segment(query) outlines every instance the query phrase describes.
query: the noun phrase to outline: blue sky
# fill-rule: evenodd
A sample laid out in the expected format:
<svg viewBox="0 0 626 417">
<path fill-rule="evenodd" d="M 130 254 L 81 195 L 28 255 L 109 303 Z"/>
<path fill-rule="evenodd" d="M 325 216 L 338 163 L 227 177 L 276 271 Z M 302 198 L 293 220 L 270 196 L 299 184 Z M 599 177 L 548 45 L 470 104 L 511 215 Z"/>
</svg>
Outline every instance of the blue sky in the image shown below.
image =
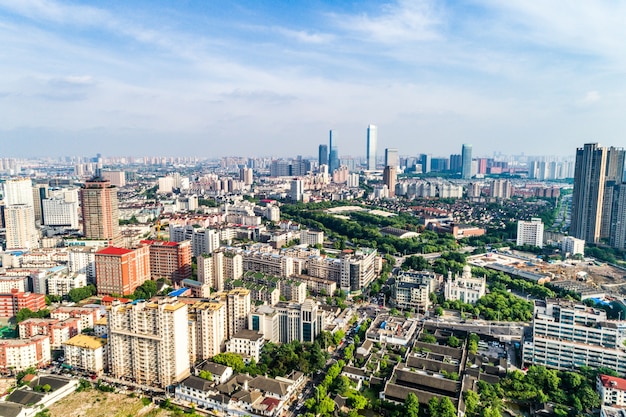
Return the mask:
<svg viewBox="0 0 626 417">
<path fill-rule="evenodd" d="M 472 143 L 476 155 L 490 155 L 494 152 L 569 155 L 586 141 L 625 147 L 626 69 L 625 29 L 626 3 L 610 1 L 552 1 L 502 0 L 438 1 L 419 0 L 342 2 L 322 0 L 280 2 L 272 1 L 114 1 L 0 0 L 0 156 L 91 155 L 196 155 L 204 157 L 316 155 L 318 144 L 327 142 L 329 129 L 337 130 L 340 155 L 364 156 L 367 124 L 378 125 L 380 156 L 385 147 L 399 148 L 401 155 L 460 153 L 461 143 Z"/>
</svg>

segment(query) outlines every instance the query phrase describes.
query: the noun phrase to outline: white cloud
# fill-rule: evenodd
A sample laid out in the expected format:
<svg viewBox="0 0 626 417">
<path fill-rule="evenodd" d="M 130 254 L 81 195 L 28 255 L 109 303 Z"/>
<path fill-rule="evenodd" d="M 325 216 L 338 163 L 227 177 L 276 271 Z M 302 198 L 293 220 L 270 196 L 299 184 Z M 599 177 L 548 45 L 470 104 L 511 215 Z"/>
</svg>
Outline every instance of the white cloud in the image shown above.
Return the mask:
<svg viewBox="0 0 626 417">
<path fill-rule="evenodd" d="M 358 36 L 364 36 L 369 40 L 377 42 L 386 43 L 421 41 L 430 41 L 440 39 L 442 35 L 439 30 L 443 22 L 442 13 L 435 2 L 428 0 L 401 0 L 397 3 L 387 3 L 381 6 L 380 13 L 363 13 L 355 16 L 351 15 L 335 15 L 334 20 L 339 27 Z"/>
</svg>

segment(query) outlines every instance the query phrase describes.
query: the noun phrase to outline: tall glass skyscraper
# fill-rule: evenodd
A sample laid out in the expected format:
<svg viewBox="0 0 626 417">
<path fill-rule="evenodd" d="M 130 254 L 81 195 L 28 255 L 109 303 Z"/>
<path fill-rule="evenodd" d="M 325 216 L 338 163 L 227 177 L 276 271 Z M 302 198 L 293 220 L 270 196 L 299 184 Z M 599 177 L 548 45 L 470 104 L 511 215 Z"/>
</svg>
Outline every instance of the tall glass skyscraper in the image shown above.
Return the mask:
<svg viewBox="0 0 626 417">
<path fill-rule="evenodd" d="M 336 141 L 337 132 L 333 130 L 330 130 L 329 135 L 329 149 L 330 149 L 328 165 L 329 165 L 329 170 L 328 170 L 331 175 L 335 169 L 339 168 L 340 163 L 339 162 L 338 151 Z"/>
<path fill-rule="evenodd" d="M 472 174 L 472 144 L 463 144 L 462 149 L 462 157 L 461 155 L 462 163 L 462 178 L 467 179 L 471 178 Z"/>
<path fill-rule="evenodd" d="M 366 161 L 366 167 L 368 171 L 376 170 L 376 157 L 377 135 L 377 126 L 369 124 L 367 130 L 367 138 Z"/>
<path fill-rule="evenodd" d="M 329 154 L 328 145 L 320 144 L 319 147 L 318 160 L 318 164 L 319 166 L 324 165 L 328 165 L 329 161 Z"/>
</svg>

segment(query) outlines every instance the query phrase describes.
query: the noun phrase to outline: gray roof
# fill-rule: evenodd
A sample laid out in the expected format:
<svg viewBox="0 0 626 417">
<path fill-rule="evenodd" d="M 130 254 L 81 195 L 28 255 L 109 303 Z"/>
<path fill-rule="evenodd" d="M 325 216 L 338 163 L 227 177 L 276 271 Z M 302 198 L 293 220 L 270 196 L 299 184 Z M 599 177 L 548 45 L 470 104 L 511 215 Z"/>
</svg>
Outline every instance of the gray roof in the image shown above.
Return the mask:
<svg viewBox="0 0 626 417">
<path fill-rule="evenodd" d="M 262 335 L 256 331 L 247 329 L 243 329 L 236 333 L 232 338 L 243 339 L 252 340 L 256 340 L 263 339 Z"/>
<path fill-rule="evenodd" d="M 19 415 L 23 408 L 21 405 L 9 402 L 0 402 L 0 416 L 7 417 L 16 417 Z"/>
<path fill-rule="evenodd" d="M 284 383 L 280 381 L 262 376 L 258 376 L 249 382 L 249 387 L 258 389 L 263 392 L 276 394 L 282 397 L 287 394 L 288 384 Z"/>
<path fill-rule="evenodd" d="M 213 385 L 212 382 L 192 375 L 182 381 L 182 385 L 198 390 L 203 391 L 209 391 L 210 387 Z"/>
<path fill-rule="evenodd" d="M 201 370 L 208 371 L 215 375 L 223 376 L 229 367 L 224 365 L 215 363 L 213 362 L 207 361 L 201 366 Z"/>
<path fill-rule="evenodd" d="M 42 400 L 45 394 L 25 389 L 17 389 L 7 397 L 7 401 L 24 405 L 35 404 Z"/>
</svg>

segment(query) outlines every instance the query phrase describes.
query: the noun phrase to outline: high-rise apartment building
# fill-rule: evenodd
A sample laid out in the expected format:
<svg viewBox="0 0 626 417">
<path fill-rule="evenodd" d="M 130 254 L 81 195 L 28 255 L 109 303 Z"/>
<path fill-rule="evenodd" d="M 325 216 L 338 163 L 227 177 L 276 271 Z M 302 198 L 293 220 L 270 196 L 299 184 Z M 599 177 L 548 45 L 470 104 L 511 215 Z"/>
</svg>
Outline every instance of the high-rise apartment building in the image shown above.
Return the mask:
<svg viewBox="0 0 626 417">
<path fill-rule="evenodd" d="M 150 254 L 148 246 L 140 247 L 134 250 L 110 246 L 95 253 L 96 285 L 98 294 L 103 295 L 117 294 L 122 295 L 133 293 L 136 288 L 150 278 Z"/>
<path fill-rule="evenodd" d="M 624 168 L 625 150 L 618 148 L 610 147 L 607 149 L 606 166 L 606 171 L 604 193 L 602 207 L 602 214 L 600 236 L 601 239 L 610 239 L 614 231 L 614 222 L 619 221 L 618 217 L 624 217 L 623 208 L 621 213 L 619 207 L 620 191 L 622 183 L 622 179 Z M 615 208 L 617 211 L 612 210 Z"/>
<path fill-rule="evenodd" d="M 109 372 L 114 378 L 127 377 L 141 384 L 165 387 L 180 381 L 189 375 L 189 340 L 188 307 L 173 296 L 153 302 L 141 300 L 123 304 L 116 300 L 112 305 L 107 318 L 109 351 Z"/>
<path fill-rule="evenodd" d="M 30 249 L 39 247 L 39 235 L 36 227 L 32 181 L 26 178 L 7 180 L 4 184 L 4 215 L 6 231 L 6 249 Z"/>
<path fill-rule="evenodd" d="M 608 182 L 605 191 L 610 191 L 610 193 L 605 192 L 605 199 L 610 194 L 611 207 L 610 216 L 609 245 L 614 248 L 621 249 L 626 249 L 626 183 L 617 183 L 613 181 L 609 183 Z"/>
<path fill-rule="evenodd" d="M 166 278 L 178 284 L 184 279 L 191 278 L 192 272 L 191 262 L 192 256 L 191 242 L 188 240 L 180 242 L 146 240 L 142 240 L 140 244 L 149 247 L 150 271 L 150 275 L 153 280 L 161 278 Z"/>
<path fill-rule="evenodd" d="M 191 363 L 195 363 L 212 357 L 224 351 L 227 332 L 227 311 L 226 304 L 220 301 L 198 301 L 189 307 L 189 331 L 191 354 Z"/>
<path fill-rule="evenodd" d="M 22 204 L 13 204 L 4 207 L 4 215 L 6 231 L 6 249 L 31 249 L 39 247 L 39 237 L 37 229 L 35 225 L 33 206 Z"/>
<path fill-rule="evenodd" d="M 376 170 L 377 132 L 377 126 L 369 124 L 367 130 L 367 137 L 366 160 L 366 168 L 368 171 L 372 171 Z"/>
<path fill-rule="evenodd" d="M 575 173 L 570 230 L 570 235 L 590 243 L 599 242 L 601 231 L 603 199 L 605 188 L 607 150 L 596 143 L 588 143 L 582 148 L 578 148 L 576 152 Z"/>
<path fill-rule="evenodd" d="M 544 224 L 540 218 L 532 218 L 531 221 L 518 221 L 517 232 L 517 239 L 516 243 L 518 246 L 529 245 L 540 247 L 543 247 L 543 240 Z"/>
<path fill-rule="evenodd" d="M 298 179 L 296 179 L 291 181 L 290 186 L 290 195 L 291 201 L 297 202 L 302 201 L 303 195 L 303 181 Z"/>
<path fill-rule="evenodd" d="M 394 166 L 389 166 L 389 165 L 384 168 L 383 175 L 383 182 L 387 187 L 389 192 L 389 196 L 391 197 L 395 196 L 395 192 L 397 177 L 397 168 Z"/>
<path fill-rule="evenodd" d="M 84 237 L 88 239 L 105 240 L 109 240 L 113 246 L 121 242 L 121 237 L 119 227 L 119 214 L 117 193 L 115 187 L 111 186 L 110 181 L 99 178 L 93 178 L 85 183 L 83 187 L 80 191 L 80 195 Z"/>
<path fill-rule="evenodd" d="M 240 181 L 241 181 L 246 185 L 251 185 L 253 182 L 253 172 L 252 168 L 245 167 L 241 167 L 243 168 L 240 168 Z"/>
<path fill-rule="evenodd" d="M 461 171 L 463 179 L 468 179 L 472 177 L 472 144 L 463 144 L 462 148 L 461 161 Z"/>
<path fill-rule="evenodd" d="M 251 308 L 251 301 L 250 290 L 243 288 L 236 288 L 227 292 L 226 298 L 227 303 L 227 318 L 228 322 L 227 333 L 228 338 L 231 338 L 233 335 L 246 328 Z"/>
<path fill-rule="evenodd" d="M 110 181 L 111 185 L 117 187 L 124 187 L 126 184 L 126 176 L 124 171 L 101 171 L 101 176 L 102 174 L 103 179 Z"/>
</svg>

